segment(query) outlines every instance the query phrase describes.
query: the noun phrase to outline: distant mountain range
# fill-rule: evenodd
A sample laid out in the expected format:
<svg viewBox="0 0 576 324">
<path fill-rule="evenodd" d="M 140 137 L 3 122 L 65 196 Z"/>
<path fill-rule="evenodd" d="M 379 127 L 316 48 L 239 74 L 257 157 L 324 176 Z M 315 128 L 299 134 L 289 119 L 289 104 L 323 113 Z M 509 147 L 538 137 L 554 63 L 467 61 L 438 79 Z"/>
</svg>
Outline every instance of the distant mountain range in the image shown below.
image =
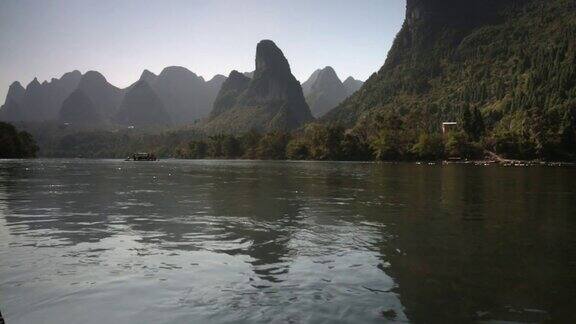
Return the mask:
<svg viewBox="0 0 576 324">
<path fill-rule="evenodd" d="M 173 66 L 166 68 L 157 76 L 146 70 L 142 74 L 140 81 L 146 81 L 156 93 L 165 107 L 166 111 L 170 116 L 174 124 L 188 124 L 205 117 L 210 113 L 214 101 L 226 77 L 222 75 L 217 75 L 207 82 L 201 77 L 183 67 Z"/>
<path fill-rule="evenodd" d="M 25 89 L 19 82 L 15 82 L 10 86 L 5 103 L 0 109 L 0 120 L 12 122 L 35 122 L 58 121 L 84 128 L 95 128 L 105 125 L 115 124 L 126 125 L 156 125 L 161 126 L 190 124 L 208 115 L 219 90 L 226 77 L 218 74 L 208 82 L 185 68 L 173 66 L 165 68 L 158 76 L 145 69 L 138 81 L 125 89 L 120 89 L 109 83 L 101 73 L 94 71 L 89 71 L 84 74 L 77 71 L 64 74 L 61 78 L 41 83 L 35 78 Z"/>
<path fill-rule="evenodd" d="M 261 42 L 256 71 L 241 73 L 234 71 L 230 74 L 231 80 L 226 84 L 227 77 L 218 74 L 208 81 L 183 67 L 176 66 L 166 67 L 158 76 L 148 70 L 143 71 L 138 81 L 123 90 L 109 83 L 103 75 L 95 70 L 84 73 L 74 71 L 64 74 L 61 78 L 41 83 L 36 78 L 24 88 L 18 81 L 10 86 L 4 105 L 0 109 L 0 120 L 12 122 L 36 122 L 57 121 L 82 128 L 97 128 L 109 125 L 150 126 L 183 125 L 192 124 L 204 118 L 208 128 L 229 129 L 224 124 L 231 115 L 245 113 L 239 106 L 250 107 L 251 114 L 261 109 L 267 116 L 255 116 L 254 121 L 245 120 L 247 127 L 266 129 L 293 127 L 310 118 L 306 102 L 312 107 L 315 116 L 321 116 L 357 90 L 363 83 L 350 77 L 342 83 L 332 68 L 317 70 L 304 85 L 306 99 L 302 104 L 299 97 L 302 90 L 299 83 L 292 75 L 287 61 L 280 50 L 270 41 Z M 246 128 L 236 122 L 233 127 Z M 215 118 L 230 109 L 224 117 Z M 248 96 L 242 93 L 250 88 Z"/>
<path fill-rule="evenodd" d="M 304 95 L 313 115 L 317 118 L 322 116 L 338 105 L 345 99 L 357 91 L 362 86 L 363 82 L 350 77 L 343 82 L 341 81 L 332 67 L 328 66 L 324 68 L 316 70 L 302 86 Z"/>
<path fill-rule="evenodd" d="M 77 71 L 64 74 L 60 79 L 53 79 L 49 82 L 40 83 L 36 78 L 24 88 L 19 82 L 15 82 L 10 86 L 5 103 L 0 112 L 0 119 L 8 121 L 42 121 L 50 119 L 56 119 L 63 102 L 78 86 L 82 78 L 81 72 Z"/>
<path fill-rule="evenodd" d="M 118 110 L 114 117 L 114 121 L 120 125 L 141 127 L 146 126 L 168 126 L 172 124 L 172 119 L 167 111 L 163 102 L 157 94 L 145 80 L 140 80 L 132 85 L 127 93 L 126 93 Z"/>
<path fill-rule="evenodd" d="M 217 76 L 207 82 L 183 67 L 169 67 L 157 75 L 145 70 L 139 81 L 126 89 L 115 88 L 98 72 L 90 71 L 83 75 L 77 71 L 67 73 L 60 78 L 41 83 L 36 78 L 24 88 L 18 81 L 12 84 L 0 112 L 0 120 L 33 122 L 55 120 L 73 124 L 79 124 L 164 125 L 188 124 L 201 119 L 196 128 L 213 133 L 242 133 L 253 129 L 260 131 L 293 130 L 317 118 L 320 123 L 341 125 L 357 138 L 358 145 L 367 151 L 377 150 L 381 158 L 414 157 L 415 152 L 442 151 L 448 147 L 452 151 L 471 152 L 481 147 L 514 158 L 576 159 L 576 4 L 574 0 L 407 0 L 405 20 L 381 69 L 364 83 L 349 77 L 343 83 L 331 67 L 316 70 L 302 86 L 292 74 L 288 60 L 272 41 L 266 40 L 259 43 L 256 50 L 256 69 L 252 72 L 231 72 L 229 77 Z M 457 129 L 444 148 L 441 127 L 446 121 L 458 123 Z"/>
</svg>

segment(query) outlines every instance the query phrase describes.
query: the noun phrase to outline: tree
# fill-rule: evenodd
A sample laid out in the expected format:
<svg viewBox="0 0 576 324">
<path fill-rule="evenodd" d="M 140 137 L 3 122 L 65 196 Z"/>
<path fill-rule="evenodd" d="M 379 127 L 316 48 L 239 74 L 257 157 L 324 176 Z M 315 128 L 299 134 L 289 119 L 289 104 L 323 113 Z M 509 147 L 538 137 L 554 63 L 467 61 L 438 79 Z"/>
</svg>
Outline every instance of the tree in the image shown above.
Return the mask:
<svg viewBox="0 0 576 324">
<path fill-rule="evenodd" d="M 532 140 L 532 139 L 522 134 L 508 130 L 500 130 L 494 134 L 494 150 L 498 153 L 503 155 L 508 158 L 523 159 L 530 159 L 535 157 L 536 153 L 536 144 Z"/>
<path fill-rule="evenodd" d="M 39 148 L 36 143 L 32 135 L 26 131 L 22 131 L 18 133 L 18 135 L 22 149 L 21 148 L 22 156 L 23 157 L 36 157 L 36 155 L 39 150 Z"/>
<path fill-rule="evenodd" d="M 481 148 L 470 143 L 468 137 L 465 132 L 459 131 L 461 132 L 451 132 L 446 136 L 445 145 L 445 154 L 449 157 L 457 157 L 470 159 L 480 157 L 482 152 Z"/>
<path fill-rule="evenodd" d="M 262 135 L 253 129 L 240 137 L 241 149 L 243 153 L 243 157 L 249 159 L 257 159 L 258 154 L 257 153 L 258 146 L 261 139 L 262 139 Z"/>
<path fill-rule="evenodd" d="M 278 132 L 269 133 L 263 136 L 258 145 L 257 151 L 257 155 L 259 159 L 281 160 L 286 160 L 286 147 L 290 139 L 290 135 L 286 133 L 278 131 Z"/>
<path fill-rule="evenodd" d="M 208 146 L 206 142 L 204 141 L 191 141 L 188 145 L 188 157 L 192 159 L 203 159 L 207 157 L 208 150 Z"/>
<path fill-rule="evenodd" d="M 232 159 L 237 158 L 241 156 L 241 151 L 240 142 L 237 138 L 232 135 L 227 135 L 223 138 L 222 145 L 222 151 L 223 157 L 227 158 L 228 159 Z"/>
<path fill-rule="evenodd" d="M 483 117 L 479 109 L 475 107 L 476 108 L 471 109 L 467 104 L 463 111 L 461 120 L 462 128 L 467 135 L 474 141 L 479 141 L 481 137 L 485 135 L 485 125 Z"/>
<path fill-rule="evenodd" d="M 485 125 L 483 117 L 480 111 L 476 106 L 473 111 L 472 118 L 472 122 L 473 140 L 475 141 L 479 141 L 481 137 L 485 135 Z"/>
<path fill-rule="evenodd" d="M 300 139 L 293 139 L 288 143 L 286 151 L 287 151 L 287 158 L 291 160 L 305 160 L 309 159 L 310 154 L 309 152 L 309 148 L 306 142 L 305 142 Z"/>
<path fill-rule="evenodd" d="M 374 152 L 376 159 L 382 161 L 397 160 L 402 157 L 402 149 L 401 140 L 399 136 L 399 133 L 389 129 L 383 129 L 375 136 L 371 142 L 371 147 Z"/>
<path fill-rule="evenodd" d="M 18 132 L 14 126 L 8 123 L 0 122 L 0 158 L 30 158 L 35 157 L 39 149 L 30 133 L 24 131 Z"/>
<path fill-rule="evenodd" d="M 345 134 L 344 138 L 341 145 L 342 159 L 350 161 L 366 161 L 373 160 L 374 154 L 367 139 L 361 134 L 357 132 L 352 131 Z"/>
<path fill-rule="evenodd" d="M 381 161 L 390 160 L 397 160 L 402 158 L 404 154 L 405 144 L 407 140 L 407 135 L 403 128 L 405 124 L 403 120 L 394 112 L 387 112 L 387 113 L 376 116 L 375 121 L 377 131 L 370 141 L 370 146 L 376 159 Z"/>
<path fill-rule="evenodd" d="M 571 154 L 576 154 L 576 104 L 568 109 L 567 109 L 562 119 L 560 132 L 562 145 L 563 149 Z"/>
<path fill-rule="evenodd" d="M 223 147 L 223 143 L 225 138 L 225 135 L 219 134 L 221 135 L 216 135 L 209 137 L 208 146 L 208 155 L 213 158 L 220 158 L 224 157 Z"/>
<path fill-rule="evenodd" d="M 304 137 L 309 146 L 310 157 L 315 160 L 339 160 L 342 156 L 342 142 L 344 138 L 344 127 L 337 125 L 332 125 L 312 124 L 305 128 Z"/>
<path fill-rule="evenodd" d="M 441 136 L 433 134 L 427 134 L 425 133 L 420 135 L 418 142 L 414 145 L 412 150 L 415 155 L 420 159 L 427 160 L 436 160 L 440 159 L 444 157 L 444 144 Z"/>
</svg>

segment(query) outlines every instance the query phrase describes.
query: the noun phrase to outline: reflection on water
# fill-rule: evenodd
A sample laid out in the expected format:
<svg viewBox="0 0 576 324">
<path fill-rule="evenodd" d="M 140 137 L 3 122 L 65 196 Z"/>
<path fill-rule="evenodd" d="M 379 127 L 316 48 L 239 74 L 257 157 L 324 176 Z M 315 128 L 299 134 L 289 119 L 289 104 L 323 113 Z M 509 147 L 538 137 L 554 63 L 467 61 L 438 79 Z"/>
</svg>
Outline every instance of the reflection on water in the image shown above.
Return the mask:
<svg viewBox="0 0 576 324">
<path fill-rule="evenodd" d="M 294 322 L 366 323 L 373 322 L 459 323 L 483 321 L 538 322 L 575 320 L 576 301 L 576 170 L 548 168 L 513 169 L 493 167 L 393 165 L 330 163 L 167 161 L 156 163 L 133 163 L 114 161 L 40 160 L 0 162 L 0 308 L 8 323 L 87 323 Z"/>
</svg>

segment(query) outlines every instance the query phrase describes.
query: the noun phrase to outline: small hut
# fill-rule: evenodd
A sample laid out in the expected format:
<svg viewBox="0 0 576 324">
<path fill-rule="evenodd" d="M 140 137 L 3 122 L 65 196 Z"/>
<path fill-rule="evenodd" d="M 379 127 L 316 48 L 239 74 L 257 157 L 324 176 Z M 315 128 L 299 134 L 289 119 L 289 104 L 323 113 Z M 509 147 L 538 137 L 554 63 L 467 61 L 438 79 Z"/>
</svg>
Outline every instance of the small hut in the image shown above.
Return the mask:
<svg viewBox="0 0 576 324">
<path fill-rule="evenodd" d="M 442 130 L 443 134 L 446 134 L 452 131 L 458 130 L 457 129 L 458 123 L 456 122 L 443 122 L 442 125 Z"/>
</svg>

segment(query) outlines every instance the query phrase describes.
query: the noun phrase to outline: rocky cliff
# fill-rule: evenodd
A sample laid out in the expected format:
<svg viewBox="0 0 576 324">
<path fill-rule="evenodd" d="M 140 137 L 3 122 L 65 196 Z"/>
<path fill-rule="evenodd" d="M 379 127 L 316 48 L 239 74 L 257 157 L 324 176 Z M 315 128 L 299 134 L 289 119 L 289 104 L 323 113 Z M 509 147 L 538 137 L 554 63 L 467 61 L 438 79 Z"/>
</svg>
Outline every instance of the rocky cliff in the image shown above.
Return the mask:
<svg viewBox="0 0 576 324">
<path fill-rule="evenodd" d="M 109 83 L 103 75 L 96 71 L 88 71 L 83 75 L 78 87 L 82 92 L 88 96 L 98 111 L 104 118 L 109 119 L 115 115 L 122 100 L 124 95 L 124 91 Z"/>
<path fill-rule="evenodd" d="M 576 2 L 568 0 L 539 1 L 535 0 L 474 0 L 468 1 L 446 0 L 408 0 L 405 23 L 396 38 L 383 67 L 369 79 L 359 91 L 324 117 L 326 121 L 337 122 L 353 127 L 374 119 L 375 115 L 396 113 L 411 132 L 422 133 L 438 132 L 442 121 L 459 121 L 469 109 L 479 110 L 486 127 L 483 140 L 493 148 L 523 158 L 564 156 L 576 153 L 576 136 L 574 131 L 576 121 Z"/>
<path fill-rule="evenodd" d="M 15 82 L 10 86 L 5 103 L 0 110 L 0 120 L 16 122 L 38 122 L 57 119 L 60 108 L 63 102 L 77 86 L 81 78 L 81 74 L 78 70 L 64 74 L 60 79 L 54 78 L 47 82 L 40 83 L 36 78 L 24 89 L 19 82 Z"/>
<path fill-rule="evenodd" d="M 479 87 L 482 83 L 492 88 L 504 82 L 507 90 L 512 90 L 511 83 L 519 81 L 520 75 L 531 73 L 522 62 L 536 58 L 536 51 L 545 51 L 550 45 L 556 48 L 573 44 L 566 37 L 574 32 L 571 19 L 574 14 L 573 5 L 570 1 L 554 0 L 549 2 L 506 0 L 478 0 L 468 1 L 446 0 L 408 0 L 404 25 L 398 34 L 384 66 L 367 81 L 362 90 L 338 107 L 327 118 L 353 124 L 364 112 L 382 108 L 400 99 L 400 95 L 417 97 L 433 95 L 435 100 L 448 101 L 448 94 L 457 97 L 469 87 Z M 498 81 L 495 77 L 505 72 L 506 79 Z M 559 14 L 559 19 L 555 21 L 551 18 L 555 12 Z M 552 31 L 559 28 L 564 31 L 559 34 Z M 451 91 L 438 91 L 450 87 Z M 511 74 L 513 69 L 522 70 Z"/>
<path fill-rule="evenodd" d="M 183 67 L 177 66 L 171 66 L 162 70 L 160 74 L 156 75 L 147 70 L 143 71 L 139 81 L 146 81 L 159 97 L 174 124 L 179 125 L 191 124 L 202 118 L 206 117 L 210 112 L 215 99 L 222 84 L 226 80 L 226 76 L 217 75 L 208 81 Z M 126 91 L 130 91 L 131 85 Z"/>
<path fill-rule="evenodd" d="M 53 78 L 50 82 L 40 83 L 36 78 L 25 88 L 18 82 L 14 82 L 10 87 L 4 104 L 0 109 L 0 120 L 16 122 L 47 122 L 63 120 L 61 114 L 63 103 L 74 91 L 78 89 L 89 98 L 98 113 L 107 124 L 113 121 L 126 94 L 130 92 L 136 83 L 124 89 L 120 89 L 109 83 L 103 75 L 96 71 L 89 71 L 82 75 L 78 70 L 64 74 L 60 79 Z M 141 75 L 139 81 L 144 81 L 150 85 L 162 102 L 165 109 L 170 115 L 170 119 L 181 125 L 193 123 L 197 120 L 208 116 L 220 88 L 226 77 L 221 75 L 214 76 L 211 80 L 206 81 L 184 67 L 166 67 L 158 76 L 146 69 Z"/>
<path fill-rule="evenodd" d="M 9 121 L 21 121 L 25 119 L 24 113 L 21 107 L 24 99 L 25 93 L 25 89 L 20 83 L 16 81 L 11 84 L 8 91 L 4 105 L 0 109 L 0 120 Z"/>
<path fill-rule="evenodd" d="M 362 82 L 349 77 L 344 84 L 338 76 L 333 68 L 328 66 L 322 69 L 319 69 L 314 72 L 307 81 L 302 84 L 303 92 L 307 102 L 312 112 L 315 117 L 320 117 L 322 116 L 335 107 L 352 94 L 361 86 Z"/>
<path fill-rule="evenodd" d="M 235 106 L 240 95 L 249 87 L 251 79 L 244 74 L 235 70 L 230 73 L 227 79 L 222 85 L 213 106 L 210 116 L 211 121 L 223 113 L 231 109 Z"/>
<path fill-rule="evenodd" d="M 77 89 L 63 102 L 62 107 L 59 113 L 59 121 L 74 127 L 89 128 L 95 128 L 101 125 L 104 121 L 100 113 L 87 95 L 81 90 Z"/>
<path fill-rule="evenodd" d="M 361 88 L 364 83 L 363 81 L 357 80 L 350 76 L 343 82 L 344 87 L 347 89 L 348 95 L 349 96 L 353 94 Z"/>
<path fill-rule="evenodd" d="M 155 92 L 146 81 L 137 81 L 126 94 L 114 119 L 115 122 L 121 125 L 138 127 L 157 126 L 168 126 L 172 123 L 169 115 L 165 109 L 163 103 Z"/>
<path fill-rule="evenodd" d="M 222 113 L 214 115 L 203 128 L 211 132 L 241 132 L 253 129 L 264 131 L 294 129 L 313 119 L 309 107 L 304 98 L 300 84 L 292 74 L 287 60 L 280 49 L 271 40 L 264 40 L 257 44 L 256 57 L 256 68 L 247 88 L 236 97 L 234 105 Z M 218 100 L 225 94 L 221 91 Z"/>
</svg>

